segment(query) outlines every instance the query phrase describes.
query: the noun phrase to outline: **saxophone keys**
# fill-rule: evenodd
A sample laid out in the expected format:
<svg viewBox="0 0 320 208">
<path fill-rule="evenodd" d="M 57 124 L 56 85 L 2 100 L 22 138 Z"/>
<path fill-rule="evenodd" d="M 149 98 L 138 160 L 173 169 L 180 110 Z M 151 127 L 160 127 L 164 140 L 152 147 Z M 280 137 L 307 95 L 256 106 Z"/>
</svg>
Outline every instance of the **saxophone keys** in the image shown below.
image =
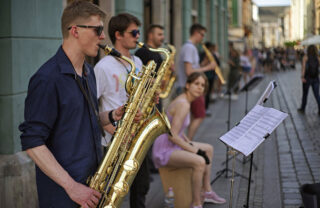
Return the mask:
<svg viewBox="0 0 320 208">
<path fill-rule="evenodd" d="M 121 181 L 119 182 L 118 182 L 115 184 L 113 188 L 114 188 L 114 192 L 118 194 L 116 195 L 122 196 L 120 197 L 124 197 L 129 191 L 129 186 L 127 182 L 125 181 Z"/>
<path fill-rule="evenodd" d="M 113 169 L 112 166 L 110 166 L 108 167 L 106 173 L 107 171 L 107 175 L 110 175 Z"/>
<path fill-rule="evenodd" d="M 104 192 L 104 190 L 107 184 L 106 181 L 104 181 L 100 184 L 99 189 L 99 191 Z"/>
<path fill-rule="evenodd" d="M 137 172 L 139 167 L 139 163 L 136 160 L 130 159 L 126 161 L 125 162 L 123 166 L 124 170 L 130 175 L 131 175 Z"/>
</svg>

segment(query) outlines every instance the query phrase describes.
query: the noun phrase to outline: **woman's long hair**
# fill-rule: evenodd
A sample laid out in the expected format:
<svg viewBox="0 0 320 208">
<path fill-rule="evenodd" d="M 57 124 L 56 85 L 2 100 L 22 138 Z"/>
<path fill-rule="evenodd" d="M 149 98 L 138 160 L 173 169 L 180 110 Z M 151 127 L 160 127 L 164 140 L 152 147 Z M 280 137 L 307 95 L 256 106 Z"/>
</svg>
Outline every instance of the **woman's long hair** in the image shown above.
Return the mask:
<svg viewBox="0 0 320 208">
<path fill-rule="evenodd" d="M 317 49 L 315 45 L 312 45 L 308 46 L 307 50 L 307 54 L 308 58 L 317 58 L 318 57 L 318 53 Z"/>
</svg>

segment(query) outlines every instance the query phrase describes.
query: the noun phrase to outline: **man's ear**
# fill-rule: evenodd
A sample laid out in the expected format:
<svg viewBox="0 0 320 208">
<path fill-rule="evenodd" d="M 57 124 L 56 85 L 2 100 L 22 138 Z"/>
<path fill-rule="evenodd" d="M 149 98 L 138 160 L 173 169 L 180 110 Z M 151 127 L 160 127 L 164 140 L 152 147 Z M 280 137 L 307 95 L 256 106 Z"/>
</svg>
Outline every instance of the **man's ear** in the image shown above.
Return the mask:
<svg viewBox="0 0 320 208">
<path fill-rule="evenodd" d="M 118 31 L 117 32 L 116 30 L 115 35 L 116 40 L 120 39 L 124 36 Z"/>
<path fill-rule="evenodd" d="M 70 34 L 76 38 L 80 37 L 79 36 L 78 31 L 76 26 L 73 26 L 70 30 Z"/>
</svg>

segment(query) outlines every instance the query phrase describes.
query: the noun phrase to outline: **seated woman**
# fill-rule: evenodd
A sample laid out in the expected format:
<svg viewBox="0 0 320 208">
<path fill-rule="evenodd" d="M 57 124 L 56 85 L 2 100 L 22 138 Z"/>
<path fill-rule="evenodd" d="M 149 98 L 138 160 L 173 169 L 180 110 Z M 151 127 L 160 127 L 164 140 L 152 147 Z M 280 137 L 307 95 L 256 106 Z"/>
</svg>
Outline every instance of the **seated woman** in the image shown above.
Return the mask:
<svg viewBox="0 0 320 208">
<path fill-rule="evenodd" d="M 165 166 L 170 167 L 184 168 L 189 167 L 193 169 L 192 182 L 193 208 L 202 208 L 201 197 L 204 197 L 204 202 L 221 204 L 227 201 L 223 198 L 219 197 L 212 189 L 210 183 L 210 179 L 212 163 L 213 147 L 209 144 L 191 141 L 190 139 L 185 136 L 184 131 L 188 127 L 190 120 L 190 105 L 193 100 L 204 94 L 207 87 L 207 80 L 204 74 L 199 72 L 195 72 L 188 77 L 184 93 L 174 99 L 168 108 L 167 114 L 171 124 L 171 128 L 172 136 L 164 134 L 157 138 L 153 146 L 153 160 L 157 168 Z M 200 196 L 202 191 L 204 191 L 204 195 Z"/>
</svg>

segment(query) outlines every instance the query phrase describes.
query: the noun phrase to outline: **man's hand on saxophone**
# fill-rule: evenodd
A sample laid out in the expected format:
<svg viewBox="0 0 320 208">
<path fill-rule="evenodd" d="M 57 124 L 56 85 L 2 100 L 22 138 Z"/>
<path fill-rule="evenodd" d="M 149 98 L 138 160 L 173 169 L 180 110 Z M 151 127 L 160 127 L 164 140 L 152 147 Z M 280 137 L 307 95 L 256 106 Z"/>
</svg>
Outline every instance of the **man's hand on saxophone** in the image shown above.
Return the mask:
<svg viewBox="0 0 320 208">
<path fill-rule="evenodd" d="M 115 121 L 119 121 L 122 117 L 125 111 L 124 106 L 121 106 L 115 110 L 112 111 L 112 116 Z"/>
<path fill-rule="evenodd" d="M 135 116 L 134 121 L 138 123 L 139 122 L 143 119 L 143 115 L 140 110 L 140 108 Z"/>
<path fill-rule="evenodd" d="M 211 70 L 215 70 L 216 66 L 217 66 L 215 62 L 210 62 L 208 65 L 208 66 Z"/>
<path fill-rule="evenodd" d="M 73 181 L 71 185 L 65 189 L 70 198 L 75 202 L 80 205 L 81 205 L 81 208 L 93 208 L 97 206 L 101 197 L 101 193 L 80 183 Z"/>
<path fill-rule="evenodd" d="M 99 113 L 100 121 L 102 126 L 107 126 L 105 125 L 111 124 L 115 125 L 115 122 L 119 121 L 122 117 L 125 111 L 124 105 L 123 105 L 114 110 L 108 111 L 106 111 Z M 139 109 L 137 113 L 135 116 L 134 120 L 135 122 L 139 122 L 142 118 L 143 116 Z"/>
<path fill-rule="evenodd" d="M 160 90 L 157 90 L 154 95 L 154 102 L 155 104 L 159 104 L 160 99 L 159 95 L 160 97 Z"/>
<path fill-rule="evenodd" d="M 202 67 L 204 67 L 208 70 L 215 70 L 216 66 L 217 66 L 215 62 L 210 62 L 208 58 L 206 57 L 204 57 L 204 58 L 200 65 Z"/>
</svg>

